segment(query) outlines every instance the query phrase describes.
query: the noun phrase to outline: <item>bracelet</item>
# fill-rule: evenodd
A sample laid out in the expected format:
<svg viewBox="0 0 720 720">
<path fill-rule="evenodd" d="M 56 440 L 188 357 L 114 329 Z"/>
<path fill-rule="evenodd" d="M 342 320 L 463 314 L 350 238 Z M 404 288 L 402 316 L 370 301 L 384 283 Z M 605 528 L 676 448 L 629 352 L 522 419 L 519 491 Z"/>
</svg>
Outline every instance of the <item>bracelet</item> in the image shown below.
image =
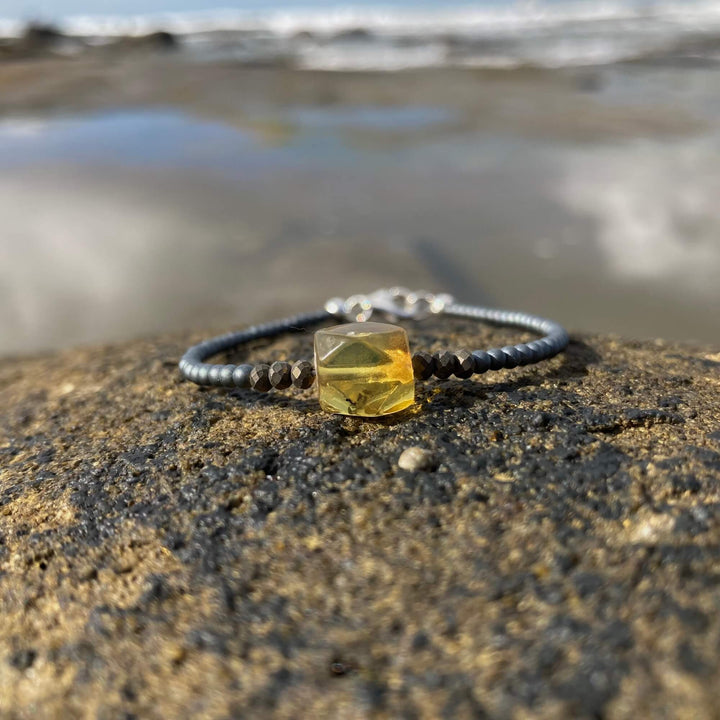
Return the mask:
<svg viewBox="0 0 720 720">
<path fill-rule="evenodd" d="M 294 386 L 304 390 L 317 382 L 320 405 L 326 411 L 339 414 L 372 417 L 398 412 L 414 404 L 415 380 L 459 378 L 466 379 L 477 374 L 536 363 L 553 357 L 565 349 L 569 341 L 567 332 L 559 324 L 530 314 L 457 304 L 450 295 L 408 291 L 402 287 L 368 294 L 329 300 L 322 310 L 302 314 L 212 338 L 188 349 L 178 364 L 182 376 L 198 385 L 249 388 L 262 392 Z M 377 312 L 390 319 L 421 319 L 434 315 L 467 318 L 496 325 L 514 327 L 544 335 L 539 340 L 486 350 L 441 351 L 433 354 L 418 350 L 411 357 L 406 330 L 396 325 L 368 321 Z M 326 322 L 330 318 L 344 320 L 347 324 L 316 330 L 314 337 L 314 361 L 280 362 L 253 365 L 213 364 L 204 362 L 210 357 L 254 340 L 270 338 L 283 333 L 305 331 Z"/>
</svg>

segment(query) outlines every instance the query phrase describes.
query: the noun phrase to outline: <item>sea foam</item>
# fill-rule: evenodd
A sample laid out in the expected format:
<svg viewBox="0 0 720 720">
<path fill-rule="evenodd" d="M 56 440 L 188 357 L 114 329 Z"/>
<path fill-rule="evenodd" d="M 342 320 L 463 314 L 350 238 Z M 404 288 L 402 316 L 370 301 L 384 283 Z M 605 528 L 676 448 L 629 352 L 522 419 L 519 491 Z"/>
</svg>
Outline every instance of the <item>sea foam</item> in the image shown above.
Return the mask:
<svg viewBox="0 0 720 720">
<path fill-rule="evenodd" d="M 59 24 L 61 31 L 97 42 L 123 35 L 141 35 L 164 29 L 183 37 L 187 49 L 202 59 L 226 58 L 247 61 L 281 58 L 303 67 L 337 70 L 350 69 L 400 69 L 406 67 L 456 66 L 509 67 L 524 65 L 547 67 L 595 65 L 671 54 L 720 60 L 720 0 L 707 0 L 643 3 L 625 1 L 577 2 L 520 2 L 503 5 L 447 6 L 441 9 L 351 7 L 312 9 L 247 11 L 227 10 L 123 16 L 90 15 L 65 17 Z M 9 36 L 21 34 L 23 25 L 13 20 L 0 20 L 0 35 Z"/>
</svg>

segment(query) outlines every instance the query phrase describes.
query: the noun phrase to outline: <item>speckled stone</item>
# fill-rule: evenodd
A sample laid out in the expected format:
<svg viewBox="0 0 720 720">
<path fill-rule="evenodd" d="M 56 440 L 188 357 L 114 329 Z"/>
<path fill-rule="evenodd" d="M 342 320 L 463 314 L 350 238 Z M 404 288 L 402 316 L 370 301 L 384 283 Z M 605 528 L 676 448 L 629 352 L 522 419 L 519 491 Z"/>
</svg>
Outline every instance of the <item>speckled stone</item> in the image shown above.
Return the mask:
<svg viewBox="0 0 720 720">
<path fill-rule="evenodd" d="M 457 370 L 457 359 L 454 353 L 445 349 L 444 351 L 438 352 L 434 356 L 434 373 L 437 378 L 442 379 L 447 379 Z"/>
<path fill-rule="evenodd" d="M 416 406 L 400 415 L 370 422 L 321 413 L 313 390 L 260 394 L 241 389 L 202 389 L 180 379 L 176 366 L 180 353 L 202 334 L 0 362 L 0 717 L 277 718 L 319 717 L 380 718 L 707 718 L 716 716 L 720 636 L 720 353 L 711 349 L 576 336 L 566 354 L 550 362 L 455 382 L 419 384 Z M 412 348 L 501 347 L 518 339 L 517 332 L 429 320 L 410 334 Z M 312 338 L 298 335 L 252 349 L 248 361 L 256 364 L 310 355 Z M 413 474 L 397 468 L 397 458 L 410 445 L 428 449 L 438 462 Z"/>
<path fill-rule="evenodd" d="M 454 373 L 457 378 L 462 379 L 468 379 L 473 375 L 475 368 L 475 359 L 469 350 L 461 350 L 455 353 L 455 368 Z"/>
</svg>

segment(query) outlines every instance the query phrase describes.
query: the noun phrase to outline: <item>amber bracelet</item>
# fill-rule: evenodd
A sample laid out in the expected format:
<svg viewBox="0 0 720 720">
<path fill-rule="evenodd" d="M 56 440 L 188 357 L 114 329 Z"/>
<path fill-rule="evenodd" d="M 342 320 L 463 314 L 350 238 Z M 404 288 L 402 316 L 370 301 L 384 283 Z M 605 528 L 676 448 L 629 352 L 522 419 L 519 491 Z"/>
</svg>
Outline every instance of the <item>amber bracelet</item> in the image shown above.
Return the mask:
<svg viewBox="0 0 720 720">
<path fill-rule="evenodd" d="M 223 335 L 200 343 L 187 350 L 178 364 L 183 377 L 200 385 L 249 388 L 262 392 L 290 387 L 309 388 L 317 381 L 320 405 L 326 412 L 373 417 L 398 412 L 414 404 L 415 380 L 459 378 L 466 379 L 475 374 L 531 364 L 554 357 L 568 346 L 568 334 L 560 324 L 530 314 L 457 304 L 451 296 L 393 288 L 364 295 L 355 295 L 345 300 L 338 298 L 328 301 L 323 310 L 302 314 Z M 434 354 L 418 351 L 411 355 L 406 331 L 400 326 L 368 321 L 376 312 L 390 319 L 420 319 L 434 315 L 474 319 L 496 325 L 514 327 L 544 335 L 535 341 L 486 350 L 441 351 Z M 323 323 L 331 318 L 344 320 L 347 324 L 316 330 L 314 337 L 315 363 L 306 360 L 265 364 L 218 365 L 204 362 L 210 357 L 248 342 L 290 332 L 300 332 Z"/>
</svg>

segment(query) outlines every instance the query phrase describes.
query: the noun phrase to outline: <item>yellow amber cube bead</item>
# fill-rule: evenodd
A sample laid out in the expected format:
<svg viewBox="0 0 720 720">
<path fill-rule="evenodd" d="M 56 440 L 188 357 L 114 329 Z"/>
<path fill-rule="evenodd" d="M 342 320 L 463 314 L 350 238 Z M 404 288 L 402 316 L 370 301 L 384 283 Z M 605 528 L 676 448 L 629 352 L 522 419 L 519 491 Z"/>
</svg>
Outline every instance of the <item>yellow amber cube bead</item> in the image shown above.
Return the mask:
<svg viewBox="0 0 720 720">
<path fill-rule="evenodd" d="M 315 358 L 320 405 L 326 411 L 340 414 L 372 417 L 385 415 L 401 411 L 414 403 L 414 377 L 407 335 L 404 329 L 393 325 L 369 322 L 342 325 L 317 331 L 315 335 Z"/>
</svg>

